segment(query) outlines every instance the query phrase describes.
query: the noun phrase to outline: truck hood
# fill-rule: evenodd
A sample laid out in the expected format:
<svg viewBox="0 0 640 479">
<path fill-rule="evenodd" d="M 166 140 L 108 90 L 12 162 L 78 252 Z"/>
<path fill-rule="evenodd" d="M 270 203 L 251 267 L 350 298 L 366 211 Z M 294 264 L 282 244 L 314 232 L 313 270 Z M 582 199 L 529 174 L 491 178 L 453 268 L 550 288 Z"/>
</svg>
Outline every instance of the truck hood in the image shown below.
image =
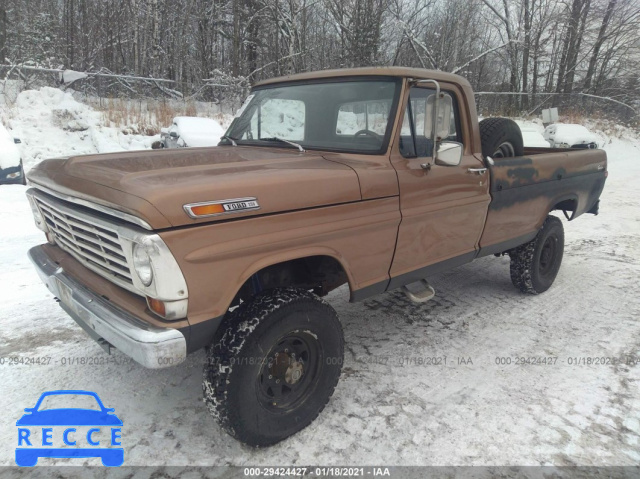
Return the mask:
<svg viewBox="0 0 640 479">
<path fill-rule="evenodd" d="M 218 147 L 144 151 L 90 155 L 43 161 L 29 172 L 28 178 L 34 186 L 40 185 L 56 192 L 90 201 L 137 216 L 156 229 L 280 212 L 361 200 L 358 177 L 350 167 L 328 160 L 313 152 L 299 152 L 288 149 L 267 147 L 222 146 Z M 185 204 L 217 201 L 255 196 L 261 209 L 205 218 L 193 219 L 183 210 Z"/>
</svg>

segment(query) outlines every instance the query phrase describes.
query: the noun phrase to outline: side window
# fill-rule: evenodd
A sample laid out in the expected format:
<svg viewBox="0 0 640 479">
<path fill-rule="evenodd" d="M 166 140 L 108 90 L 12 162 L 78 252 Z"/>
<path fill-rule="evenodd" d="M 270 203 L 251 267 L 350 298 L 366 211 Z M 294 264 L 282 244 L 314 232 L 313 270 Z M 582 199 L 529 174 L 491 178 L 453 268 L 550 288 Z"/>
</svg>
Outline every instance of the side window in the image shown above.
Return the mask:
<svg viewBox="0 0 640 479">
<path fill-rule="evenodd" d="M 419 157 L 431 157 L 433 150 L 433 144 L 431 140 L 429 131 L 425 136 L 425 119 L 427 112 L 427 99 L 430 95 L 435 94 L 435 90 L 417 87 L 411 88 L 409 103 L 405 111 L 405 116 L 402 127 L 399 146 L 401 154 L 406 158 Z M 444 140 L 462 142 L 462 136 L 459 130 L 458 113 L 458 107 L 455 96 L 445 91 L 441 91 L 446 95 L 451 96 L 453 101 L 453 112 L 449 134 Z"/>
<path fill-rule="evenodd" d="M 251 118 L 251 128 L 245 134 L 242 139 L 253 139 L 277 137 L 293 141 L 303 141 L 305 137 L 305 105 L 303 101 L 286 99 L 268 99 L 257 107 Z"/>
</svg>

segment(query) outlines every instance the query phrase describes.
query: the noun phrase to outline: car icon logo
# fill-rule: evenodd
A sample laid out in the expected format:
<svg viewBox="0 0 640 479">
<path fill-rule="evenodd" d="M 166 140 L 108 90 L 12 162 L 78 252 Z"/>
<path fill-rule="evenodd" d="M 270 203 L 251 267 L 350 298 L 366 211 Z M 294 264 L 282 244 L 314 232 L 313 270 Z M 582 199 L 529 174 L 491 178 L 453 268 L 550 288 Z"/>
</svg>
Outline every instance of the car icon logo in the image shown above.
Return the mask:
<svg viewBox="0 0 640 479">
<path fill-rule="evenodd" d="M 116 467 L 121 466 L 124 461 L 124 454 L 121 445 L 121 430 L 123 423 L 114 413 L 114 408 L 106 408 L 95 392 L 80 390 L 58 390 L 43 392 L 33 408 L 25 408 L 25 414 L 15 423 L 18 427 L 18 445 L 15 451 L 15 458 L 17 466 L 28 467 L 35 466 L 39 458 L 85 458 L 100 457 L 104 466 Z M 49 407 L 51 402 L 63 402 L 65 407 Z M 72 406 L 78 402 L 85 403 L 91 407 L 78 408 Z"/>
</svg>

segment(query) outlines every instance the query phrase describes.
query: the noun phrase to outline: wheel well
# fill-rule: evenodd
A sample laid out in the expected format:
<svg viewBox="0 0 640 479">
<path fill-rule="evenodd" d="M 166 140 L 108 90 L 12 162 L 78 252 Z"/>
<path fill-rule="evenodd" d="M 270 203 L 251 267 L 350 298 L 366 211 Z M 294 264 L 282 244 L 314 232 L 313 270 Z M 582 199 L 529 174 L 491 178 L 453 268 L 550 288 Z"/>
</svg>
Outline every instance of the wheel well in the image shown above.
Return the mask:
<svg viewBox="0 0 640 479">
<path fill-rule="evenodd" d="M 237 293 L 230 307 L 234 307 L 250 298 L 261 291 L 278 287 L 293 286 L 312 290 L 320 296 L 324 296 L 331 291 L 348 282 L 348 277 L 343 267 L 339 261 L 329 256 L 319 255 L 290 260 L 265 267 L 248 278 Z"/>
<path fill-rule="evenodd" d="M 550 210 L 560 210 L 564 212 L 566 218 L 569 220 L 573 219 L 574 216 L 577 209 L 577 205 L 578 203 L 576 198 L 568 198 L 563 200 L 556 203 Z M 567 212 L 572 212 L 572 215 L 568 215 Z"/>
</svg>

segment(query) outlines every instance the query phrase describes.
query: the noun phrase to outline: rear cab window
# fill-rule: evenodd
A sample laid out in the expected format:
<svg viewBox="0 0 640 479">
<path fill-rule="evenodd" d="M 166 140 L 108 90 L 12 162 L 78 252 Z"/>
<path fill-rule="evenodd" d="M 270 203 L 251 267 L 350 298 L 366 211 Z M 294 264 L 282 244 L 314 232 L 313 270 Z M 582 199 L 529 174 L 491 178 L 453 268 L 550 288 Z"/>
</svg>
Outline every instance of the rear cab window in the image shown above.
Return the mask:
<svg viewBox="0 0 640 479">
<path fill-rule="evenodd" d="M 360 132 L 371 132 L 380 136 L 384 135 L 389 118 L 389 114 L 391 109 L 391 100 L 387 101 L 353 102 L 340 105 L 336 125 L 336 134 L 343 136 L 354 136 Z"/>
</svg>

